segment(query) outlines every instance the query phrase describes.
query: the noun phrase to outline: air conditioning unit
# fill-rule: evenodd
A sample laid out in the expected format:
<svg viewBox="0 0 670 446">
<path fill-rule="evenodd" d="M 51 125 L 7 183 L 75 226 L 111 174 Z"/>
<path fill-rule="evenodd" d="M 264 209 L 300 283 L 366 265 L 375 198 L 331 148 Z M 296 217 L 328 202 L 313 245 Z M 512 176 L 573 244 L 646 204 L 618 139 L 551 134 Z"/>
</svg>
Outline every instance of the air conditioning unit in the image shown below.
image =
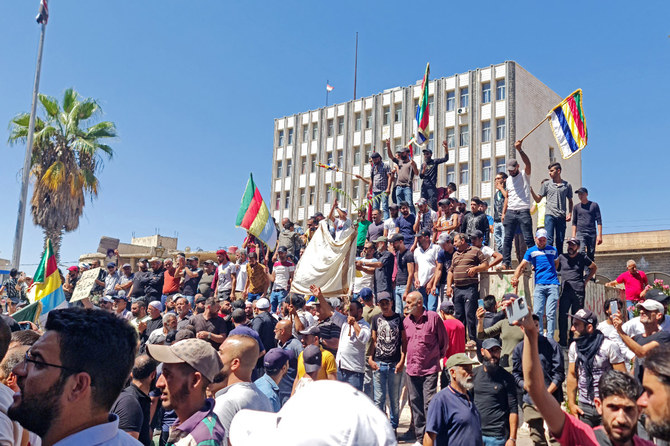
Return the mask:
<svg viewBox="0 0 670 446">
<path fill-rule="evenodd" d="M 468 110 L 467 111 L 467 107 L 462 107 L 457 109 L 457 114 L 466 114 Z"/>
</svg>

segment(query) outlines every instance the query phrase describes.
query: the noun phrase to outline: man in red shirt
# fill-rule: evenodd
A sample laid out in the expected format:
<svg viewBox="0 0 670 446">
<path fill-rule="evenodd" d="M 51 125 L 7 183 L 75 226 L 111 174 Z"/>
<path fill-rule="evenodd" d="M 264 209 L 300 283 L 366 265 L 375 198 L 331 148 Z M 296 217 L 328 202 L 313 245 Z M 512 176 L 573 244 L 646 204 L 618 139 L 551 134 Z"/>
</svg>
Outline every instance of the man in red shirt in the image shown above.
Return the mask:
<svg viewBox="0 0 670 446">
<path fill-rule="evenodd" d="M 636 262 L 630 259 L 627 263 L 627 271 L 618 276 L 616 280 L 607 283 L 606 286 L 615 287 L 622 282 L 625 287 L 626 300 L 629 307 L 631 307 L 646 295 L 646 287 L 648 284 L 648 280 L 646 274 L 642 271 L 637 269 Z"/>
<path fill-rule="evenodd" d="M 454 317 L 455 309 L 454 304 L 449 299 L 445 298 L 440 305 L 439 312 L 440 317 L 443 321 L 449 341 L 446 353 L 442 360 L 444 366 L 449 358 L 453 355 L 459 353 L 465 353 L 465 327 L 462 322 Z M 446 388 L 450 380 L 448 371 L 445 366 L 440 375 L 440 380 L 441 388 Z"/>
</svg>

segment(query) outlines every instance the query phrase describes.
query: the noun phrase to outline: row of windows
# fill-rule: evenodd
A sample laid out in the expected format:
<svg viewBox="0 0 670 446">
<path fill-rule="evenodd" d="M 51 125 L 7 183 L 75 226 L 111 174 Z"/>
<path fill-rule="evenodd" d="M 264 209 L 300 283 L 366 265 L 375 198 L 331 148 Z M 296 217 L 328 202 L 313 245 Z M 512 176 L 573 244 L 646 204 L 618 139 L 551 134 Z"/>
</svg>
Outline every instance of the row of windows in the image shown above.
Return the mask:
<svg viewBox="0 0 670 446">
<path fill-rule="evenodd" d="M 354 119 L 354 131 L 361 131 L 363 122 L 365 119 L 365 129 L 372 129 L 372 112 L 365 113 L 357 112 Z M 334 134 L 336 124 L 337 126 L 337 135 L 342 135 L 344 132 L 344 117 L 338 117 L 336 123 L 334 119 L 327 119 L 327 136 L 331 138 Z M 459 106 L 464 108 L 469 106 L 469 87 L 464 87 L 459 89 Z M 504 79 L 496 80 L 496 101 L 504 100 L 506 96 L 505 83 Z M 446 110 L 451 111 L 455 110 L 456 100 L 456 92 L 453 90 L 446 92 Z M 482 103 L 491 103 L 491 82 L 486 82 L 482 84 Z M 401 102 L 393 106 L 393 122 L 398 123 L 402 121 L 403 111 Z M 391 121 L 391 106 L 384 106 L 382 112 L 382 125 L 390 125 Z M 304 124 L 302 127 L 302 141 L 308 141 L 310 125 Z M 293 128 L 287 129 L 287 144 L 292 146 L 294 138 Z M 278 130 L 278 146 L 284 146 L 285 130 Z M 311 134 L 314 141 L 318 136 L 318 124 L 314 122 L 311 126 L 312 131 Z M 431 117 L 433 114 L 433 95 L 429 96 L 429 110 Z M 418 104 L 418 100 L 415 100 L 413 110 L 415 110 Z"/>
</svg>

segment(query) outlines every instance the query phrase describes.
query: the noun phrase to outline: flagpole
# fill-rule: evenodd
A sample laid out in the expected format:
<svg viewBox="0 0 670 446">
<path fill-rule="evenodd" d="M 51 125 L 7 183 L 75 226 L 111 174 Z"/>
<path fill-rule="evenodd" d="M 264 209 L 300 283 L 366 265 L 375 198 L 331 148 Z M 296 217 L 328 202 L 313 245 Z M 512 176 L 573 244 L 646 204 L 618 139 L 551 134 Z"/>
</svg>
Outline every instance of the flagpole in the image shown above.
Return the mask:
<svg viewBox="0 0 670 446">
<path fill-rule="evenodd" d="M 354 84 L 353 99 L 356 100 L 356 96 L 357 78 L 357 62 L 358 42 L 358 32 L 356 32 L 356 36 L 355 55 L 355 67 L 354 80 Z"/>
<path fill-rule="evenodd" d="M 541 121 L 532 129 L 524 136 L 519 140 L 522 142 L 533 132 L 538 128 L 546 121 L 551 117 L 549 116 L 547 116 Z"/>
<path fill-rule="evenodd" d="M 29 122 L 26 150 L 25 155 L 22 175 L 21 196 L 20 194 L 18 213 L 12 257 L 12 267 L 19 269 L 21 253 L 24 225 L 29 178 L 31 163 L 36 113 L 42 59 L 46 25 L 43 20 L 41 24 L 41 30 L 40 37 L 32 97 L 31 112 Z"/>
<path fill-rule="evenodd" d="M 328 107 L 328 97 L 329 91 L 328 87 L 329 83 L 329 81 L 327 78 L 326 93 L 326 107 Z"/>
</svg>

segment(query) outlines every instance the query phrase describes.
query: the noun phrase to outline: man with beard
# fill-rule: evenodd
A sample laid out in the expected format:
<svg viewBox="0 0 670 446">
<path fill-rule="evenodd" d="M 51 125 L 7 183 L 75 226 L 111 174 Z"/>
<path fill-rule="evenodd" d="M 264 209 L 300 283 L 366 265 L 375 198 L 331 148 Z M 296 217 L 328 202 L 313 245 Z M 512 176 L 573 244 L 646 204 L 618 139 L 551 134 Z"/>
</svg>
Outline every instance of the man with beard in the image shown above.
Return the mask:
<svg viewBox="0 0 670 446">
<path fill-rule="evenodd" d="M 275 325 L 274 332 L 278 347 L 286 351 L 289 355 L 289 367 L 287 372 L 279 383 L 279 391 L 282 406 L 289 397 L 290 397 L 297 372 L 297 366 L 298 358 L 303 349 L 302 343 L 297 338 L 293 337 L 292 324 L 290 320 L 281 320 Z"/>
<path fill-rule="evenodd" d="M 637 405 L 641 408 L 645 417 L 645 429 L 650 436 L 670 442 L 670 404 L 667 403 L 670 401 L 670 345 L 663 345 L 655 348 L 647 355 L 644 362 L 645 368 L 642 384 L 644 388 L 644 392 L 637 401 Z"/>
<path fill-rule="evenodd" d="M 577 414 L 580 420 L 593 427 L 597 426 L 601 423 L 601 418 L 595 407 L 595 398 L 600 397 L 596 384 L 602 375 L 610 369 L 626 372 L 624 363 L 625 359 L 616 343 L 612 342 L 596 329 L 597 319 L 594 313 L 588 310 L 583 309 L 572 315 L 573 321 L 572 329 L 575 340 L 570 346 L 568 354 L 569 366 L 567 381 L 568 407 L 572 414 Z M 578 403 L 577 402 L 577 392 L 579 392 Z"/>
<path fill-rule="evenodd" d="M 130 299 L 139 297 L 144 296 L 145 287 L 148 281 L 150 273 L 148 269 L 148 261 L 146 258 L 142 258 L 137 262 L 138 271 L 133 274 L 132 285 L 129 291 L 128 298 Z M 124 275 L 126 271 L 124 267 Z"/>
<path fill-rule="evenodd" d="M 137 338 L 135 330 L 126 322 L 109 313 L 92 309 L 71 308 L 62 310 L 52 310 L 47 314 L 46 332 L 27 352 L 24 360 L 13 369 L 20 392 L 14 395 L 14 401 L 8 410 L 9 417 L 40 436 L 43 444 L 48 446 L 58 443 L 62 445 L 141 445 L 138 441 L 118 429 L 118 416 L 108 413 L 128 378 L 134 361 Z"/>
<path fill-rule="evenodd" d="M 395 221 L 398 229 L 398 233 L 403 236 L 404 242 L 407 249 L 409 249 L 413 246 L 415 238 L 414 235 L 414 225 L 416 217 L 410 210 L 410 205 L 407 201 L 400 202 L 400 214 Z"/>
<path fill-rule="evenodd" d="M 164 282 L 164 269 L 161 260 L 156 257 L 152 257 L 149 262 L 151 269 L 149 273 L 146 285 L 144 290 L 147 303 L 154 300 L 160 301 L 161 299 Z"/>
<path fill-rule="evenodd" d="M 597 386 L 601 392 L 594 401 L 597 410 L 602 416 L 603 427 L 594 428 L 572 415 L 566 414 L 556 400 L 547 390 L 538 351 L 539 325 L 528 315 L 518 322 L 524 332 L 523 355 L 522 359 L 525 388 L 551 432 L 561 445 L 573 445 L 594 446 L 603 445 L 626 446 L 650 446 L 654 443 L 641 439 L 635 435 L 635 427 L 639 414 L 636 402 L 641 390 L 634 378 L 624 372 L 609 370 L 600 377 Z M 667 412 L 667 395 L 663 405 Z"/>
<path fill-rule="evenodd" d="M 219 264 L 216 269 L 215 277 L 212 283 L 212 288 L 215 292 L 215 296 L 219 298 L 219 300 L 223 299 L 228 300 L 235 299 L 236 295 L 235 295 L 237 275 L 237 270 L 238 268 L 234 263 L 230 262 L 227 252 L 221 249 L 216 252 L 217 260 Z"/>
<path fill-rule="evenodd" d="M 199 259 L 195 256 L 187 258 L 187 264 L 183 271 L 183 275 L 181 285 L 182 294 L 190 300 L 193 300 L 195 295 L 198 294 L 198 287 L 200 279 L 203 274 L 203 269 L 199 268 L 198 265 Z"/>
<path fill-rule="evenodd" d="M 144 344 L 148 338 L 149 334 L 146 330 L 146 324 L 151 318 L 147 313 L 147 307 L 145 301 L 141 299 L 137 299 L 132 302 L 131 307 L 131 311 L 132 317 L 129 321 L 132 326 L 137 330 L 140 340 L 140 344 Z"/>
<path fill-rule="evenodd" d="M 194 315 L 189 322 L 189 326 L 192 326 L 197 338 L 208 341 L 216 350 L 225 339 L 229 331 L 229 325 L 218 314 L 220 306 L 216 297 L 211 297 L 206 300 L 204 313 Z"/>
<path fill-rule="evenodd" d="M 190 324 L 190 320 L 193 315 L 191 309 L 191 305 L 185 297 L 178 294 L 176 296 L 175 307 L 177 316 L 178 330 L 185 328 L 186 326 Z"/>
<path fill-rule="evenodd" d="M 562 290 L 559 302 L 559 344 L 565 347 L 568 343 L 567 317 L 569 312 L 575 313 L 584 307 L 586 284 L 595 276 L 597 269 L 596 265 L 584 252 L 580 252 L 580 243 L 579 239 L 573 237 L 567 241 L 567 253 L 562 253 L 555 261 L 556 270 L 561 272 Z M 589 272 L 585 278 L 584 271 L 587 267 Z"/>
<path fill-rule="evenodd" d="M 251 376 L 259 355 L 259 344 L 251 337 L 243 335 L 232 335 L 224 341 L 219 350 L 219 355 L 223 364 L 216 383 L 215 388 L 221 389 L 216 392 L 216 402 L 214 410 L 225 430 L 224 445 L 227 444 L 227 439 L 231 422 L 236 414 L 243 409 L 248 409 L 272 412 L 272 405 L 270 401 L 258 388 L 252 381 Z"/>
<path fill-rule="evenodd" d="M 384 220 L 384 231 L 383 235 L 386 236 L 390 240 L 399 230 L 396 223 L 399 213 L 399 206 L 394 203 L 389 205 L 390 216 Z"/>
<path fill-rule="evenodd" d="M 387 152 L 390 159 L 397 165 L 396 198 L 396 202 L 407 202 L 411 213 L 415 215 L 415 208 L 413 202 L 413 198 L 412 185 L 414 176 L 419 174 L 417 165 L 409 155 L 409 147 L 403 147 L 397 150 L 398 157 L 393 156 L 390 144 L 390 139 L 386 139 L 386 144 Z"/>
<path fill-rule="evenodd" d="M 130 320 L 133 316 L 131 312 L 127 310 L 127 298 L 117 294 L 113 300 L 112 310 L 117 317 L 126 320 Z"/>
<path fill-rule="evenodd" d="M 377 152 L 373 152 L 370 156 L 371 164 L 370 177 L 370 191 L 373 197 L 383 194 L 386 194 L 373 202 L 373 210 L 381 210 L 385 219 L 389 217 L 388 206 L 388 201 L 393 177 L 392 170 L 388 163 L 383 161 L 381 155 Z"/>
<path fill-rule="evenodd" d="M 489 233 L 489 226 L 487 216 L 480 208 L 483 202 L 476 196 L 471 198 L 470 203 L 471 212 L 467 213 L 463 218 L 461 223 L 460 232 L 467 234 L 468 236 L 472 236 L 476 230 L 480 230 L 484 236 L 484 245 L 488 245 Z"/>
<path fill-rule="evenodd" d="M 635 260 L 627 260 L 627 270 L 612 281 L 605 284 L 608 287 L 616 287 L 618 284 L 623 283 L 625 288 L 626 302 L 632 313 L 632 308 L 636 303 L 642 299 L 644 299 L 647 291 L 648 279 L 644 271 L 638 270 Z"/>
<path fill-rule="evenodd" d="M 206 444 L 216 446 L 225 445 L 226 432 L 214 411 L 215 401 L 206 397 L 206 388 L 215 378 L 221 369 L 222 363 L 215 349 L 205 341 L 191 338 L 183 340 L 171 345 L 148 345 L 148 353 L 152 358 L 163 363 L 162 373 L 155 386 L 162 391 L 161 400 L 164 410 L 174 410 L 178 418 L 170 429 L 167 445 L 184 446 L 198 444 Z"/>
<path fill-rule="evenodd" d="M 215 263 L 211 260 L 207 260 L 203 262 L 204 270 L 199 282 L 198 283 L 198 293 L 203 295 L 205 297 L 209 297 L 213 292 L 211 288 L 212 283 L 214 279 L 215 273 Z"/>
<path fill-rule="evenodd" d="M 134 273 L 132 272 L 132 268 L 130 264 L 127 263 L 122 266 L 122 272 L 119 283 L 115 287 L 118 295 L 122 296 L 126 296 L 128 295 L 133 284 L 134 277 Z"/>
<path fill-rule="evenodd" d="M 435 395 L 428 408 L 425 432 L 423 439 L 423 446 L 444 445 L 450 444 L 457 445 L 467 445 L 482 446 L 482 435 L 480 415 L 469 394 L 474 387 L 472 366 L 479 363 L 471 359 L 465 353 L 459 353 L 450 357 L 447 361 L 445 367 L 450 376 L 450 384 Z"/>
<path fill-rule="evenodd" d="M 437 199 L 438 195 L 437 186 L 438 166 L 448 161 L 449 159 L 449 151 L 446 139 L 442 144 L 444 148 L 445 157 L 432 159 L 433 151 L 427 147 L 422 150 L 423 157 L 423 161 L 419 177 L 422 179 L 421 190 L 421 197 L 425 199 L 433 210 L 437 211 Z"/>
<path fill-rule="evenodd" d="M 474 370 L 472 384 L 473 382 L 474 403 L 481 416 L 483 442 L 485 446 L 503 445 L 512 446 L 516 443 L 518 420 L 517 397 L 516 384 L 512 375 L 500 366 L 501 342 L 493 337 L 483 341 L 481 351 L 483 359 L 482 366 Z"/>
</svg>

